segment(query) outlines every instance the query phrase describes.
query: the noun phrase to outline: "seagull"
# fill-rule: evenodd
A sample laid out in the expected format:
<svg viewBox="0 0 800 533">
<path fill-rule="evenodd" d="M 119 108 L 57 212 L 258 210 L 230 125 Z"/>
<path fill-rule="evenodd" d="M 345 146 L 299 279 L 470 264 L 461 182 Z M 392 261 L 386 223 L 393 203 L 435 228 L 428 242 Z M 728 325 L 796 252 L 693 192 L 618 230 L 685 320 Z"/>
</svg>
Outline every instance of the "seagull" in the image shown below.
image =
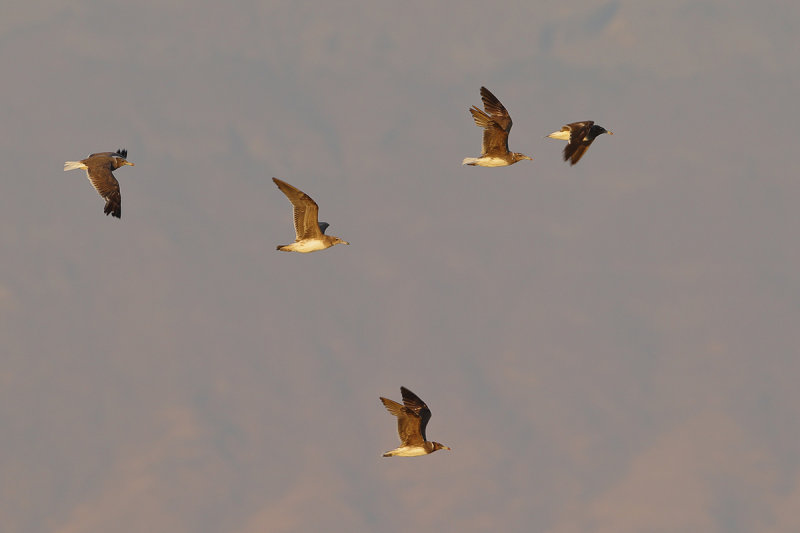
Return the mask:
<svg viewBox="0 0 800 533">
<path fill-rule="evenodd" d="M 272 179 L 278 187 L 287 197 L 293 206 L 293 217 L 296 236 L 295 242 L 290 244 L 277 246 L 277 250 L 291 252 L 308 253 L 329 248 L 337 244 L 344 244 L 349 245 L 350 243 L 337 237 L 323 234 L 330 224 L 318 221 L 318 206 L 312 198 L 293 186 L 283 181 L 273 177 Z"/>
<path fill-rule="evenodd" d="M 67 161 L 64 165 L 64 171 L 79 169 L 85 169 L 89 180 L 97 191 L 106 201 L 104 211 L 106 215 L 112 214 L 115 218 L 121 218 L 121 197 L 119 184 L 112 171 L 126 165 L 135 166 L 132 162 L 127 161 L 127 149 L 120 149 L 115 152 L 109 152 L 95 153 L 80 161 Z"/>
<path fill-rule="evenodd" d="M 439 443 L 426 440 L 425 432 L 427 424 L 431 416 L 431 412 L 425 403 L 417 396 L 407 388 L 401 386 L 401 392 L 404 406 L 392 400 L 382 397 L 380 399 L 388 411 L 398 419 L 398 432 L 402 445 L 383 454 L 383 457 L 399 456 L 410 457 L 430 454 L 440 449 L 450 450 L 451 448 Z"/>
<path fill-rule="evenodd" d="M 599 125 L 595 125 L 593 121 L 586 121 L 567 124 L 562 127 L 560 131 L 553 132 L 546 137 L 569 141 L 563 152 L 564 161 L 570 160 L 570 165 L 575 165 L 581 158 L 595 139 L 595 138 L 604 133 L 613 134 L 613 132 L 607 130 Z"/>
<path fill-rule="evenodd" d="M 533 158 L 523 154 L 509 151 L 508 144 L 508 138 L 512 125 L 512 121 L 506 109 L 496 97 L 486 87 L 481 87 L 480 91 L 486 114 L 476 106 L 472 106 L 469 111 L 472 115 L 476 125 L 484 129 L 481 156 L 477 158 L 465 158 L 461 164 L 465 165 L 491 167 L 508 166 L 522 160 L 532 160 Z"/>
</svg>

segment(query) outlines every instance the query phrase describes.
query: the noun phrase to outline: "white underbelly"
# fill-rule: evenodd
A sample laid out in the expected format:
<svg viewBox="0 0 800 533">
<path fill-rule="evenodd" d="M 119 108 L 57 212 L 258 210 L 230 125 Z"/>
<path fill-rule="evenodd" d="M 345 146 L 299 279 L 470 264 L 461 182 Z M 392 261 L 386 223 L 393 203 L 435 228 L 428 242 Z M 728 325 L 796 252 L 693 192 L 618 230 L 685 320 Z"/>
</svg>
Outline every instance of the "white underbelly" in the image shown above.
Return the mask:
<svg viewBox="0 0 800 533">
<path fill-rule="evenodd" d="M 308 253 L 325 249 L 328 247 L 322 240 L 303 240 L 305 241 L 296 242 L 286 246 L 285 248 L 291 251 L 302 253 Z"/>
<path fill-rule="evenodd" d="M 508 166 L 509 162 L 504 159 L 484 156 L 480 158 L 465 158 L 461 164 L 468 165 L 490 167 Z"/>
<path fill-rule="evenodd" d="M 486 167 L 493 167 L 508 166 L 509 162 L 505 159 L 497 158 L 483 157 L 479 159 L 478 165 Z"/>
<path fill-rule="evenodd" d="M 403 447 L 399 447 L 394 450 L 387 452 L 394 456 L 409 457 L 419 456 L 427 454 L 424 448 L 420 447 L 413 447 L 405 446 Z"/>
<path fill-rule="evenodd" d="M 558 131 L 552 133 L 548 135 L 548 137 L 559 140 L 569 141 L 570 140 L 571 132 L 567 131 Z"/>
</svg>

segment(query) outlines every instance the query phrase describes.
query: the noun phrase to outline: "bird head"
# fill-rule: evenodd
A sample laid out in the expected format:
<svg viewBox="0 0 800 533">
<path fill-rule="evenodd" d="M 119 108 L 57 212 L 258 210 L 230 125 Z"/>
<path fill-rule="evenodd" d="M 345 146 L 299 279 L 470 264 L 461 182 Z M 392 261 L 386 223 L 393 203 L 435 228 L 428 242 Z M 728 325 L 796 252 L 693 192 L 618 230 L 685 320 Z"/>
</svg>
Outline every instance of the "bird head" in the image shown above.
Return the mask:
<svg viewBox="0 0 800 533">
<path fill-rule="evenodd" d="M 433 449 L 431 453 L 434 451 L 441 449 L 447 450 L 451 450 L 451 448 L 447 446 L 437 442 L 432 442 L 433 446 Z"/>
<path fill-rule="evenodd" d="M 533 160 L 533 158 L 521 153 L 513 153 L 515 162 L 517 161 L 526 160 Z"/>
<path fill-rule="evenodd" d="M 113 159 L 113 168 L 116 169 L 126 165 L 135 166 L 134 163 L 127 161 L 124 156 L 119 155 L 115 155 L 111 158 Z"/>
</svg>

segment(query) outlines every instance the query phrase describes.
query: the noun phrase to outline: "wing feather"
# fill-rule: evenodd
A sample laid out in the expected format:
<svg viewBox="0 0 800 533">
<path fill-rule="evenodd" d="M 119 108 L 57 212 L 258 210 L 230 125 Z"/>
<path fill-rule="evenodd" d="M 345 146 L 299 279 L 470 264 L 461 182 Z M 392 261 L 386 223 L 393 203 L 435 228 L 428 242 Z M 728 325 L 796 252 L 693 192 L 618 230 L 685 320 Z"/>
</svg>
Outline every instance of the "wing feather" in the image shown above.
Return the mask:
<svg viewBox="0 0 800 533">
<path fill-rule="evenodd" d="M 392 400 L 386 398 L 380 397 L 380 399 L 388 411 L 393 415 L 397 417 L 398 427 L 398 435 L 403 446 L 423 446 L 425 438 L 419 428 L 422 420 L 415 412 L 400 404 Z"/>
<path fill-rule="evenodd" d="M 415 414 L 419 419 L 419 432 L 423 441 L 427 441 L 426 434 L 426 428 L 431 416 L 431 412 L 427 405 L 416 395 L 411 391 L 405 387 L 401 387 L 401 392 L 404 404 L 407 409 Z"/>
<path fill-rule="evenodd" d="M 110 160 L 103 164 L 98 161 L 92 161 L 87 159 L 87 174 L 88 178 L 100 196 L 106 200 L 106 204 L 104 210 L 105 214 L 111 214 L 117 218 L 121 218 L 121 195 L 119 183 L 113 175 L 110 165 Z"/>
<path fill-rule="evenodd" d="M 469 109 L 477 126 L 484 128 L 482 144 L 482 156 L 488 155 L 493 156 L 502 156 L 508 153 L 508 136 L 513 123 L 506 109 L 498 99 L 485 87 L 481 87 L 481 94 L 485 112 L 474 106 Z"/>
<path fill-rule="evenodd" d="M 287 196 L 293 207 L 293 218 L 297 241 L 309 238 L 320 238 L 322 234 L 318 220 L 318 206 L 314 200 L 309 196 L 295 187 L 283 181 L 273 177 L 273 180 L 282 192 Z"/>
<path fill-rule="evenodd" d="M 593 141 L 593 139 L 586 139 L 594 122 L 591 121 L 571 123 L 565 127 L 569 127 L 570 135 L 570 140 L 564 150 L 563 154 L 565 162 L 569 160 L 571 165 L 575 165 L 585 153 Z"/>
</svg>

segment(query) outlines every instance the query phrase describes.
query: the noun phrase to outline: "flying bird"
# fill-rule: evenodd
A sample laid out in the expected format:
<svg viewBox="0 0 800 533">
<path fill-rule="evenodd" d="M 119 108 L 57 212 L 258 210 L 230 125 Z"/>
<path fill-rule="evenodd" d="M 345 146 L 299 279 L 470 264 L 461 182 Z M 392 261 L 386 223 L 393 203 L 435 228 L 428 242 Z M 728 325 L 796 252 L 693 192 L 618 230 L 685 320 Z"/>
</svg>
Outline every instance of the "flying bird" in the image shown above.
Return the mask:
<svg viewBox="0 0 800 533">
<path fill-rule="evenodd" d="M 293 217 L 296 236 L 295 242 L 290 244 L 277 246 L 277 250 L 291 252 L 308 253 L 329 248 L 337 244 L 351 244 L 337 237 L 323 234 L 330 224 L 318 221 L 318 206 L 314 200 L 306 194 L 288 183 L 273 177 L 273 180 L 280 190 L 287 196 L 293 207 Z"/>
<path fill-rule="evenodd" d="M 485 87 L 481 87 L 480 91 L 486 114 L 476 106 L 472 106 L 469 111 L 472 115 L 476 125 L 483 128 L 482 152 L 480 158 L 465 158 L 461 164 L 474 166 L 495 167 L 511 165 L 522 160 L 532 160 L 533 158 L 523 154 L 509 151 L 508 144 L 508 138 L 512 125 L 512 120 L 506 109 L 496 97 Z"/>
<path fill-rule="evenodd" d="M 114 217 L 121 218 L 121 197 L 119 184 L 112 171 L 126 165 L 135 166 L 132 162 L 127 161 L 127 149 L 120 149 L 115 152 L 109 152 L 95 153 L 80 161 L 67 161 L 64 165 L 64 171 L 79 169 L 85 169 L 89 180 L 97 191 L 106 201 L 104 212 L 107 216 L 111 213 Z"/>
<path fill-rule="evenodd" d="M 570 165 L 575 165 L 582 157 L 594 140 L 601 134 L 606 133 L 613 136 L 613 132 L 607 130 L 599 125 L 595 125 L 593 121 L 586 121 L 567 124 L 562 127 L 560 131 L 553 132 L 546 137 L 569 141 L 563 152 L 564 161 L 570 161 Z"/>
<path fill-rule="evenodd" d="M 410 457 L 430 454 L 440 449 L 451 450 L 448 446 L 439 443 L 426 440 L 426 427 L 431 416 L 431 412 L 425 403 L 417 396 L 407 388 L 401 386 L 401 392 L 404 406 L 390 399 L 382 397 L 380 399 L 388 411 L 398 419 L 398 433 L 402 444 L 398 448 L 385 452 L 382 457 L 400 456 Z"/>
</svg>

